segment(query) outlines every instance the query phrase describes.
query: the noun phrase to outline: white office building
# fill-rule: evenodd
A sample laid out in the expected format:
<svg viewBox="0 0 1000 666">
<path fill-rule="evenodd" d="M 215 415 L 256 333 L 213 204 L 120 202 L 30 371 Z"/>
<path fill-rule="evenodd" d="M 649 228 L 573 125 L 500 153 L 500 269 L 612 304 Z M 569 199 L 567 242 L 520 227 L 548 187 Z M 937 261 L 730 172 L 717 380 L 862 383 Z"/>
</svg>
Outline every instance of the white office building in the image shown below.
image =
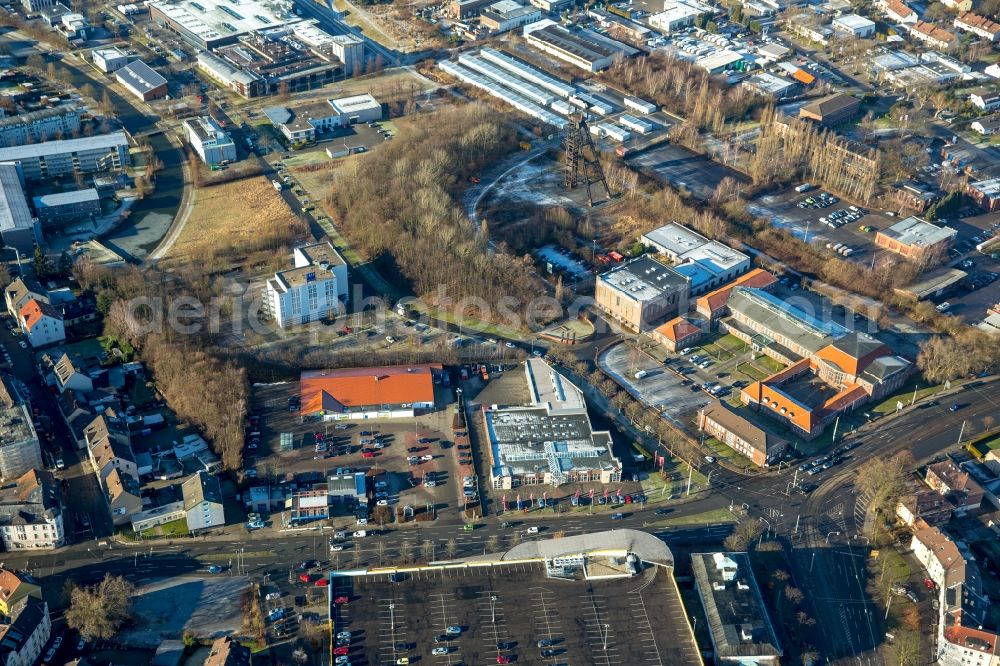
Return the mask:
<svg viewBox="0 0 1000 666">
<path fill-rule="evenodd" d="M 751 260 L 749 256 L 717 241 L 711 240 L 677 223 L 670 223 L 647 233 L 640 238 L 643 244 L 667 256 L 673 262 L 675 271 L 690 279 L 692 296 L 702 294 L 726 284 L 751 269 Z"/>
<path fill-rule="evenodd" d="M 283 328 L 306 323 L 339 314 L 348 295 L 348 276 L 346 263 L 329 242 L 308 245 L 294 250 L 294 268 L 276 273 L 274 277 L 268 280 L 264 289 L 264 305 L 267 312 L 272 315 L 278 326 Z"/>
<path fill-rule="evenodd" d="M 237 157 L 235 145 L 231 138 L 214 120 L 207 116 L 187 119 L 183 122 L 184 132 L 186 139 L 205 164 L 215 165 L 228 161 L 235 161 Z"/>
<path fill-rule="evenodd" d="M 112 73 L 126 66 L 129 62 L 128 56 L 116 48 L 103 48 L 92 51 L 92 59 L 95 66 L 102 71 L 106 73 Z"/>
</svg>

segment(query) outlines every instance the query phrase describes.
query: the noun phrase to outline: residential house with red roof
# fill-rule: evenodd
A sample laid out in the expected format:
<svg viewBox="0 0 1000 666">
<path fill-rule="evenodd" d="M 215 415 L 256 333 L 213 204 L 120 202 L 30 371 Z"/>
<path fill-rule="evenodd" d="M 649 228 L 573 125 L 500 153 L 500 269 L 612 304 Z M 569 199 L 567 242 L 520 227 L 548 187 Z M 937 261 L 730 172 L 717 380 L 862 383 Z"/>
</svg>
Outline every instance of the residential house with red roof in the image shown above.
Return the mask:
<svg viewBox="0 0 1000 666">
<path fill-rule="evenodd" d="M 51 304 L 32 297 L 18 310 L 18 322 L 27 341 L 36 349 L 50 345 L 65 342 L 66 338 L 62 315 Z"/>
<path fill-rule="evenodd" d="M 1000 37 L 1000 24 L 986 17 L 970 12 L 963 12 L 954 19 L 953 24 L 955 28 L 966 32 L 970 32 L 986 39 L 992 42 L 996 42 Z"/>
<path fill-rule="evenodd" d="M 926 43 L 932 47 L 946 50 L 958 45 L 958 39 L 955 34 L 930 22 L 920 20 L 910 27 L 910 33 L 912 37 Z"/>
<path fill-rule="evenodd" d="M 982 486 L 970 476 L 969 472 L 958 466 L 954 461 L 949 459 L 929 465 L 926 470 L 925 483 L 933 490 L 947 499 L 956 515 L 961 515 L 969 511 L 980 508 L 985 492 Z"/>
<path fill-rule="evenodd" d="M 981 574 L 974 557 L 939 528 L 919 519 L 913 524 L 913 534 L 910 545 L 914 557 L 921 563 L 934 587 L 938 600 L 938 608 L 936 652 L 931 659 L 942 666 L 992 666 L 996 664 L 997 637 L 995 633 L 981 630 L 989 608 L 989 598 L 984 594 Z"/>
</svg>

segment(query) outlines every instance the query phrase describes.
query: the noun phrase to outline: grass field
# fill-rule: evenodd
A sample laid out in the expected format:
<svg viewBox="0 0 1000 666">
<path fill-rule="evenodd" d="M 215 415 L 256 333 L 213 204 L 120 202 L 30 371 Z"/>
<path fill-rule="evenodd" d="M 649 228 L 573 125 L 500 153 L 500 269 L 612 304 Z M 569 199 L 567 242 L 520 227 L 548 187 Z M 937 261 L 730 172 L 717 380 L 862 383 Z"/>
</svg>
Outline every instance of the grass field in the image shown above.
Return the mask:
<svg viewBox="0 0 1000 666">
<path fill-rule="evenodd" d="M 758 367 L 761 367 L 773 374 L 785 368 L 785 365 L 768 356 L 764 355 L 757 358 L 754 362 Z"/>
<path fill-rule="evenodd" d="M 204 262 L 226 255 L 233 256 L 266 249 L 274 250 L 296 238 L 304 237 L 309 233 L 306 223 L 291 211 L 266 177 L 261 176 L 211 187 L 199 188 L 194 192 L 193 208 L 185 226 L 169 254 L 169 258 Z"/>
<path fill-rule="evenodd" d="M 913 385 L 907 390 L 899 393 L 885 400 L 871 410 L 872 411 L 881 415 L 886 415 L 895 412 L 897 408 L 897 402 L 902 402 L 904 406 L 909 405 L 914 396 Z M 916 400 L 933 395 L 945 389 L 943 385 L 937 385 L 923 388 L 918 388 L 916 392 Z M 957 384 L 953 382 L 953 387 Z"/>
<path fill-rule="evenodd" d="M 151 528 L 142 532 L 142 536 L 145 538 L 160 536 L 166 537 L 181 536 L 186 536 L 189 530 L 186 519 L 182 518 L 171 522 Z"/>
<path fill-rule="evenodd" d="M 745 342 L 736 337 L 731 334 L 727 334 L 714 341 L 715 344 L 731 352 L 736 353 L 743 351 L 746 346 Z"/>
<path fill-rule="evenodd" d="M 736 370 L 741 373 L 750 378 L 751 380 L 758 381 L 765 379 L 768 375 L 749 362 L 744 362 L 736 365 Z"/>
<path fill-rule="evenodd" d="M 749 468 L 753 469 L 757 467 L 755 463 L 751 460 L 715 438 L 710 437 L 705 440 L 705 445 L 718 457 L 727 460 L 730 464 L 740 468 Z"/>
<path fill-rule="evenodd" d="M 644 527 L 668 527 L 692 525 L 702 525 L 716 523 L 732 523 L 737 521 L 731 512 L 724 508 L 721 508 L 687 516 L 682 516 L 644 523 Z"/>
</svg>

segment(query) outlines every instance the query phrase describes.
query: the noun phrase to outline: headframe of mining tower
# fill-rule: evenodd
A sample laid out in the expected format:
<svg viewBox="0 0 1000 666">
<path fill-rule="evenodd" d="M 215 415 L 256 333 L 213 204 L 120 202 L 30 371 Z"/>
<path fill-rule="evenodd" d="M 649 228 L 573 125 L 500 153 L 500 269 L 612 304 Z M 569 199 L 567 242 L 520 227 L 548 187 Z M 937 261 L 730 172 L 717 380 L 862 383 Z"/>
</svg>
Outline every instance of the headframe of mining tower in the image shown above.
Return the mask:
<svg viewBox="0 0 1000 666">
<path fill-rule="evenodd" d="M 608 200 L 612 199 L 612 195 L 595 147 L 589 132 L 584 114 L 578 114 L 572 120 L 572 124 L 567 130 L 565 141 L 564 174 L 564 187 L 571 190 L 581 183 L 586 185 L 589 203 L 592 208 L 594 204 L 592 185 L 599 182 L 604 186 Z"/>
</svg>

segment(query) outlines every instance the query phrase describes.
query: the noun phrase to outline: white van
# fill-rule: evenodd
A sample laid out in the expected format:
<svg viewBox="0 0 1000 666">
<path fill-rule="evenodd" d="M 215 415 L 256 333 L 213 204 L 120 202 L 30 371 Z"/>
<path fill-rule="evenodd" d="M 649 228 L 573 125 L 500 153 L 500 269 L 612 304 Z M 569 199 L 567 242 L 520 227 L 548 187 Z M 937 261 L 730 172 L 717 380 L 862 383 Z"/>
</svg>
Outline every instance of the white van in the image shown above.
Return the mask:
<svg viewBox="0 0 1000 666">
<path fill-rule="evenodd" d="M 637 372 L 636 372 L 634 376 L 635 379 L 638 380 L 645 378 L 649 373 L 645 370 L 641 370 Z"/>
</svg>

